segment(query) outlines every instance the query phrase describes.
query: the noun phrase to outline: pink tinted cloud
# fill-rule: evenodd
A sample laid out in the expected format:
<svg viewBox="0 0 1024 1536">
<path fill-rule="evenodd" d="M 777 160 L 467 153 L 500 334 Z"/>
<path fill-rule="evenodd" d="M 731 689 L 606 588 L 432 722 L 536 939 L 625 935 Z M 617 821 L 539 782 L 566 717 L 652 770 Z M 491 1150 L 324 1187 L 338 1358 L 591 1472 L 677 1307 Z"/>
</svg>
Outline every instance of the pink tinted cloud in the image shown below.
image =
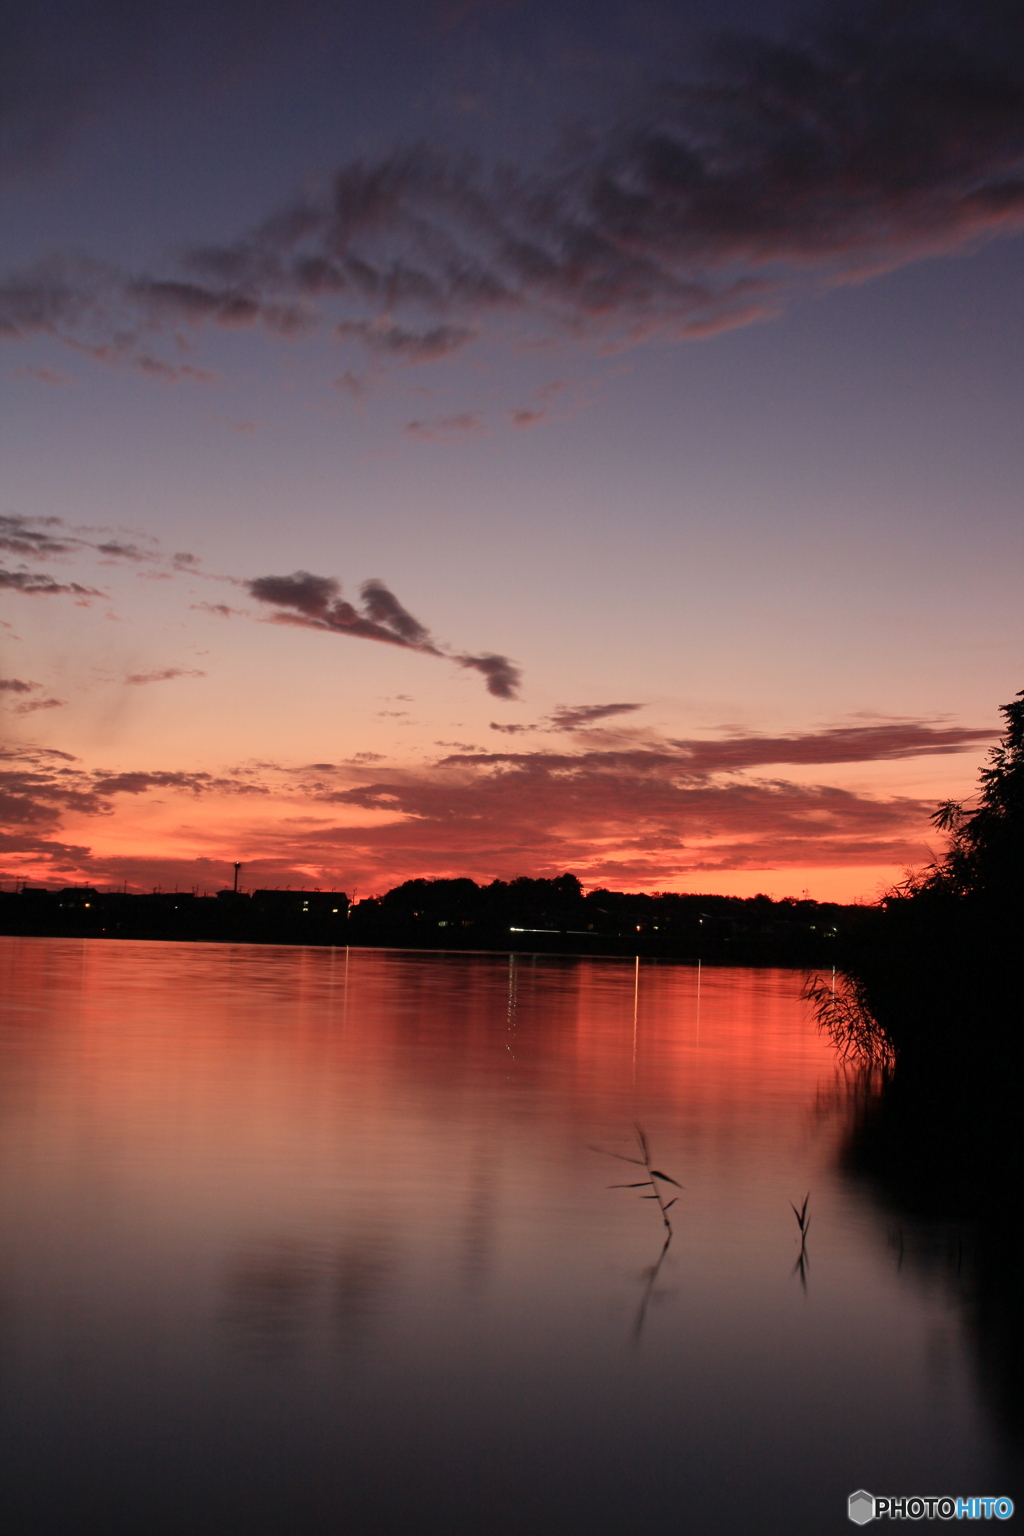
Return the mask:
<svg viewBox="0 0 1024 1536">
<path fill-rule="evenodd" d="M 822 765 L 859 762 L 894 761 L 913 757 L 955 754 L 998 737 L 997 729 L 957 727 L 934 721 L 898 720 L 865 726 L 836 726 L 815 731 L 775 737 L 737 732 L 708 739 L 674 740 L 636 733 L 637 745 L 631 744 L 629 728 L 616 734 L 624 742 L 619 750 L 596 749 L 585 756 L 578 753 L 556 756 L 549 752 L 527 753 L 481 753 L 462 761 L 526 766 L 535 761 L 567 769 L 589 760 L 605 764 L 638 762 L 654 770 L 691 779 L 773 765 Z M 560 706 L 545 719 L 532 725 L 490 723 L 493 730 L 513 734 L 534 730 L 573 732 L 598 726 L 604 719 L 642 708 L 635 703 L 600 706 Z"/>
<path fill-rule="evenodd" d="M 273 868 L 302 871 L 310 884 L 385 887 L 413 876 L 469 875 L 477 879 L 552 874 L 570 868 L 587 882 L 654 889 L 717 880 L 746 871 L 863 869 L 896 871 L 929 857 L 930 804 L 913 797 L 870 795 L 827 784 L 796 784 L 779 774 L 751 779 L 741 769 L 791 762 L 799 765 L 881 761 L 967 750 L 994 733 L 931 722 L 902 721 L 767 738 L 733 735 L 677 747 L 514 753 L 457 752 L 424 767 L 389 767 L 371 754 L 299 768 L 270 764 L 231 773 L 172 771 L 91 772 L 65 755 L 8 753 L 0 777 L 0 815 L 9 855 L 42 860 L 51 842 L 54 867 L 64 858 L 63 822 L 76 817 L 74 848 L 80 848 L 80 820 L 131 819 L 119 798 L 159 793 L 174 827 L 176 797 L 188 796 L 190 838 L 199 857 L 226 857 L 224 806 L 259 796 L 260 818 L 231 816 L 231 847 L 243 840 L 245 856 Z M 98 878 L 115 867 L 102 847 L 78 859 L 82 877 Z M 142 847 L 131 854 L 141 870 L 148 856 Z M 165 859 L 166 839 L 153 855 Z"/>
<path fill-rule="evenodd" d="M 46 711 L 66 706 L 67 701 L 52 697 L 29 700 L 15 706 L 14 713 L 22 716 L 31 714 L 41 711 Z"/>
</svg>

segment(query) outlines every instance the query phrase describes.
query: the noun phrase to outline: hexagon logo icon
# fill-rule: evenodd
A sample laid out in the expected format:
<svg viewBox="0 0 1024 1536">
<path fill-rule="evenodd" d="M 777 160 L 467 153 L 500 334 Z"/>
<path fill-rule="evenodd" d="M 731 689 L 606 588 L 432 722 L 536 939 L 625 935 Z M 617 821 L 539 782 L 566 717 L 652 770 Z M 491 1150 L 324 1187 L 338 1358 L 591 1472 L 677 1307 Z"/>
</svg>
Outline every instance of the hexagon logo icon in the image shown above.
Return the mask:
<svg viewBox="0 0 1024 1536">
<path fill-rule="evenodd" d="M 862 1489 L 850 1495 L 848 1501 L 848 1518 L 853 1522 L 859 1525 L 863 1525 L 874 1519 L 875 1514 L 874 1505 L 874 1496 Z"/>
</svg>

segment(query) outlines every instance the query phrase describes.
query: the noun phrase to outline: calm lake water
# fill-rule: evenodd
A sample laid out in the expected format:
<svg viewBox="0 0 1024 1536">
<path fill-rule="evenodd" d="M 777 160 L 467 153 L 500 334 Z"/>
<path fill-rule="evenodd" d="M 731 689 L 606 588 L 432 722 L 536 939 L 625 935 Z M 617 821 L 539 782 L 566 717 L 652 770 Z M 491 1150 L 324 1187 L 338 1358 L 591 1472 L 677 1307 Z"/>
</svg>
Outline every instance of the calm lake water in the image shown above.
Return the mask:
<svg viewBox="0 0 1024 1536">
<path fill-rule="evenodd" d="M 938 1271 L 907 1261 L 895 1218 L 836 1166 L 851 1114 L 848 1086 L 801 1000 L 799 973 L 544 957 L 1 939 L 0 1342 L 2 1506 L 17 1533 L 357 1533 L 812 1533 L 848 1530 L 846 1495 L 862 1486 L 876 1493 L 1014 1494 L 999 1425 L 980 1385 L 961 1295 Z M 593 1147 L 635 1155 L 634 1122 L 645 1129 L 657 1167 L 680 1182 L 669 1251 L 656 1205 L 607 1186 L 644 1175 Z M 793 1211 L 809 1190 L 811 1220 L 803 1280 Z"/>
</svg>

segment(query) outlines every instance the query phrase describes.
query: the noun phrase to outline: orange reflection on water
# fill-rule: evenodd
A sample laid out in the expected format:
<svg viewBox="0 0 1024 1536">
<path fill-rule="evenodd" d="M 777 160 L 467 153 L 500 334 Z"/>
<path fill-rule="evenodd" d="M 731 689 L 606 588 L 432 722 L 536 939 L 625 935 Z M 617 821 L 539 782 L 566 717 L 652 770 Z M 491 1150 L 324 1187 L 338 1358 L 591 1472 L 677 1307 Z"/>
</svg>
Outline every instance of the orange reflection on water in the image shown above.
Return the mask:
<svg viewBox="0 0 1024 1536">
<path fill-rule="evenodd" d="M 344 1145 L 358 1159 L 360 1145 L 410 1135 L 409 1119 L 443 1123 L 447 1135 L 492 1124 L 495 1113 L 514 1122 L 530 1095 L 530 1116 L 565 1126 L 621 1120 L 625 1133 L 639 1113 L 663 1115 L 719 1142 L 777 1132 L 776 1115 L 835 1072 L 830 1050 L 809 1025 L 794 972 L 714 970 L 594 960 L 38 940 L 8 940 L 0 948 L 6 1004 L 4 1016 L 8 1106 L 15 1112 L 46 1107 L 47 1143 L 84 1148 L 126 1138 L 151 1159 L 161 1150 L 178 1181 L 192 1159 L 217 1157 L 227 1167 L 283 1155 L 313 1160 Z"/>
<path fill-rule="evenodd" d="M 487 1204 L 489 1224 L 522 1202 L 573 1209 L 596 1202 L 600 1219 L 631 1227 L 639 1213 L 604 1202 L 616 1165 L 602 1163 L 589 1147 L 628 1148 L 634 1121 L 643 1121 L 662 1158 L 694 1176 L 687 1208 L 731 1202 L 730 1167 L 742 1161 L 760 1179 L 809 1134 L 804 1103 L 834 1071 L 828 1050 L 806 1022 L 793 973 L 723 972 L 592 960 L 27 940 L 0 945 L 5 982 L 6 1132 L 23 1199 L 67 1234 L 76 1229 L 99 1267 L 158 1262 L 152 1247 L 192 1254 L 205 1241 L 222 1248 L 268 1231 L 294 1236 L 361 1220 L 370 1206 L 429 1243 L 466 1223 L 465 1206 Z M 521 1241 L 543 1245 L 547 1236 L 535 1231 Z"/>
<path fill-rule="evenodd" d="M 0 1313 L 14 1463 L 42 1467 L 54 1433 L 77 1449 L 54 1486 L 26 1475 L 38 1530 L 40 1501 L 53 1501 L 53 1529 L 77 1528 L 98 1466 L 124 1503 L 104 1529 L 131 1533 L 151 1525 L 151 1492 L 123 1458 L 142 1439 L 166 1483 L 176 1531 L 328 1530 L 359 1499 L 358 1529 L 408 1531 L 432 1509 L 440 1530 L 620 1530 L 685 1496 L 693 1530 L 763 1529 L 744 1500 L 784 1486 L 790 1528 L 819 1529 L 821 1487 L 867 1484 L 898 1424 L 928 1420 L 916 1312 L 865 1238 L 865 1218 L 834 1173 L 836 1064 L 800 1000 L 799 974 L 540 957 L 9 939 L 0 941 L 2 1084 L 0 1154 L 5 1308 Z M 655 1207 L 612 1185 L 636 1176 L 607 1152 L 635 1153 L 634 1124 L 647 1131 L 658 1166 L 681 1183 L 670 1253 L 652 1275 L 665 1236 Z M 808 1295 L 793 1280 L 796 1228 L 789 1205 L 812 1189 Z M 923 1437 L 946 1457 L 973 1444 L 967 1391 L 945 1429 Z M 794 1526 L 791 1468 L 800 1462 L 809 1514 Z M 832 1440 L 828 1414 L 841 1379 L 847 1439 Z M 728 1485 L 734 1506 L 725 1526 L 714 1489 Z M 644 1471 L 659 1444 L 659 1481 Z"/>
</svg>

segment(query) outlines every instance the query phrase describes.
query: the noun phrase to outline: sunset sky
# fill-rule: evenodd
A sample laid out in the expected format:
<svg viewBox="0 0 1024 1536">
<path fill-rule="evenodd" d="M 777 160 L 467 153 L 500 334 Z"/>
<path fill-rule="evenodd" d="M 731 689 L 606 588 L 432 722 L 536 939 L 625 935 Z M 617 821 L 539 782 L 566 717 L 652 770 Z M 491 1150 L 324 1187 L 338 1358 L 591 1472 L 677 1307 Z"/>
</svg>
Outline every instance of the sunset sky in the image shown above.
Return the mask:
<svg viewBox="0 0 1024 1536">
<path fill-rule="evenodd" d="M 1024 686 L 1021 507 L 1024 350 L 1024 13 L 1005 0 L 812 7 L 739 1 L 381 0 L 376 5 L 178 0 L 163 11 L 106 0 L 36 0 L 1 24 L 0 209 L 2 881 L 218 889 L 243 860 L 243 885 L 327 885 L 369 895 L 411 876 L 579 875 L 585 886 L 870 898 L 940 847 L 927 818 L 937 799 L 970 793 L 1005 702 Z"/>
</svg>

